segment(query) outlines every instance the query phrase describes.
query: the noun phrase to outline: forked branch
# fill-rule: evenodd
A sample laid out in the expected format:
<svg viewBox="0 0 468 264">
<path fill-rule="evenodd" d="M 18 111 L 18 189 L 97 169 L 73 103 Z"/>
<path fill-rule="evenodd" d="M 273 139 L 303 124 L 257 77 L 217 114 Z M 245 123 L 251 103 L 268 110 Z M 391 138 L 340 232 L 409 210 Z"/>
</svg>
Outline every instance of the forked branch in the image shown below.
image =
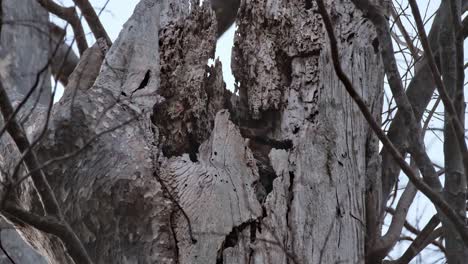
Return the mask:
<svg viewBox="0 0 468 264">
<path fill-rule="evenodd" d="M 48 11 L 62 19 L 68 22 L 72 27 L 75 37 L 80 55 L 85 51 L 88 47 L 85 34 L 79 17 L 77 14 L 75 7 L 64 7 L 59 5 L 52 0 L 38 0 L 42 7 L 43 7 Z"/>
<path fill-rule="evenodd" d="M 92 6 L 89 2 L 88 0 L 73 0 L 73 1 L 80 9 L 96 39 L 103 38 L 104 38 L 109 46 L 111 46 L 112 42 L 109 37 L 100 20 L 97 14 Z"/>
<path fill-rule="evenodd" d="M 468 245 L 468 233 L 463 222 L 454 210 L 446 203 L 442 197 L 419 178 L 411 167 L 404 159 L 399 152 L 388 138 L 374 119 L 368 107 L 354 88 L 353 84 L 344 72 L 340 65 L 336 38 L 333 31 L 333 27 L 330 19 L 325 7 L 323 0 L 317 0 L 318 8 L 319 12 L 322 16 L 324 24 L 330 40 L 331 55 L 335 71 L 347 91 L 358 106 L 371 128 L 376 134 L 381 142 L 385 146 L 416 188 L 429 198 L 433 204 L 437 207 L 448 217 L 462 237 L 465 244 Z"/>
<path fill-rule="evenodd" d="M 81 242 L 73 231 L 66 222 L 60 208 L 54 193 L 45 175 L 44 171 L 40 169 L 40 164 L 34 150 L 31 149 L 31 145 L 24 130 L 13 116 L 15 112 L 10 101 L 2 82 L 0 82 L 0 110 L 4 120 L 9 120 L 6 130 L 10 135 L 21 153 L 25 153 L 24 162 L 28 171 L 31 171 L 31 178 L 39 196 L 47 217 L 61 223 L 65 227 L 59 237 L 63 242 L 69 253 L 76 263 L 92 263 L 90 258 Z M 16 218 L 25 220 L 29 219 L 30 214 L 21 209 L 11 206 L 7 206 L 2 210 L 5 210 L 11 215 Z M 53 234 L 51 229 L 48 233 Z M 34 227 L 41 229 L 38 225 Z"/>
</svg>

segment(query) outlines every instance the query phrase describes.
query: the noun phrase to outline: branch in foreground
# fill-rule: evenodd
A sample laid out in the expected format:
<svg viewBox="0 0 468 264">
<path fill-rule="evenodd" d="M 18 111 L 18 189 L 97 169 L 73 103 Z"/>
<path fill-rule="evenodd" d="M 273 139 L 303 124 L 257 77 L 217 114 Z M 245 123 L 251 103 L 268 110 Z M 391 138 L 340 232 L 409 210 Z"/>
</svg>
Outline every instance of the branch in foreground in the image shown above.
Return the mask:
<svg viewBox="0 0 468 264">
<path fill-rule="evenodd" d="M 406 44 L 410 51 L 414 59 L 417 60 L 421 57 L 422 51 L 415 47 L 411 38 L 403 25 L 399 14 L 397 14 L 395 9 L 393 6 L 391 9 L 391 14 L 397 26 L 405 40 Z"/>
<path fill-rule="evenodd" d="M 49 57 L 48 60 L 42 68 L 37 72 L 32 86 L 24 96 L 17 106 L 13 113 L 7 118 L 9 119 L 4 119 L 4 123 L 2 128 L 0 130 L 0 137 L 2 136 L 9 126 L 10 122 L 14 121 L 20 111 L 23 107 L 28 101 L 40 84 L 41 76 L 45 71 L 47 71 L 52 64 L 55 57 L 60 51 L 61 42 L 57 42 L 55 46 L 52 53 Z M 39 92 L 39 94 L 42 93 L 42 85 Z M 59 76 L 60 74 L 60 68 L 59 70 Z M 39 101 L 37 101 L 33 104 L 35 104 Z M 34 108 L 32 108 L 31 111 L 32 112 Z M 67 24 L 65 28 L 69 25 Z"/>
<path fill-rule="evenodd" d="M 18 224 L 27 224 L 43 232 L 54 235 L 62 241 L 67 252 L 74 261 L 76 263 L 87 263 L 91 264 L 92 262 L 85 250 L 79 239 L 66 222 L 50 216 L 41 216 L 28 212 L 21 208 L 10 203 L 6 203 L 3 210 L 9 217 L 11 219 Z"/>
<path fill-rule="evenodd" d="M 41 166 L 29 171 L 28 173 L 14 183 L 15 188 L 16 187 L 22 182 L 29 177 L 32 177 L 33 173 L 35 173 L 38 171 L 42 170 L 48 166 L 57 162 L 69 159 L 76 156 L 82 152 L 93 143 L 100 137 L 105 134 L 111 133 L 112 132 L 120 128 L 125 126 L 130 123 L 136 120 L 140 116 L 138 115 L 116 126 L 109 129 L 103 131 L 97 134 L 90 139 L 81 147 L 77 150 L 66 154 L 59 157 L 53 158 L 47 161 L 43 162 Z"/>
<path fill-rule="evenodd" d="M 441 235 L 441 229 L 434 230 L 440 222 L 437 216 L 433 216 L 426 226 L 423 229 L 420 233 L 414 240 L 407 250 L 405 252 L 395 263 L 401 264 L 408 263 L 417 255 L 429 244 L 435 239 Z"/>
<path fill-rule="evenodd" d="M 435 86 L 426 58 L 423 56 L 419 67 L 415 67 L 415 74 L 408 85 L 405 93 L 412 107 L 417 123 L 419 123 L 427 106 L 432 99 L 433 93 Z M 384 148 L 381 153 L 383 165 L 382 184 L 383 197 L 382 202 L 382 208 L 385 208 L 385 202 L 390 192 L 391 187 L 395 184 L 397 178 L 400 173 L 400 168 L 393 159 L 389 152 Z M 387 135 L 403 156 L 408 150 L 408 140 L 409 128 L 405 123 L 402 111 L 398 110 L 395 116 L 394 122 L 391 123 Z M 449 20 L 450 13 L 447 7 L 447 0 L 442 2 L 436 14 L 428 36 L 434 52 L 439 45 L 438 38 L 441 29 L 449 26 Z M 464 38 L 468 37 L 468 18 L 465 19 Z M 439 61 L 441 55 L 436 52 L 436 61 Z M 468 1 L 464 1 L 467 3 L 464 8 L 468 6 Z"/>
<path fill-rule="evenodd" d="M 36 170 L 41 167 L 34 151 L 29 151 L 24 158 L 24 162 L 28 170 L 31 171 L 31 177 L 38 194 L 45 210 L 48 215 L 56 217 L 60 221 L 65 222 L 64 218 L 52 189 L 49 184 L 44 174 L 43 170 Z M 76 235 L 69 227 L 66 233 L 66 237 L 59 237 L 62 239 L 70 254 L 77 253 L 70 256 L 78 263 L 93 263 Z M 31 147 L 26 134 L 15 118 L 11 118 L 9 123 L 6 128 L 21 153 L 25 153 Z M 14 111 L 8 96 L 2 82 L 0 82 L 0 109 L 4 120 L 9 120 L 9 118 L 13 116 Z M 73 243 L 65 243 L 71 238 L 76 239 Z M 19 211 L 12 211 L 15 212 L 22 213 Z"/>
<path fill-rule="evenodd" d="M 415 0 L 408 0 L 411 7 L 417 28 L 420 37 L 421 43 L 424 49 L 432 74 L 434 80 L 445 108 L 448 113 L 449 121 L 454 132 L 458 140 L 458 145 L 462 154 L 465 172 L 465 176 L 468 180 L 468 150 L 465 139 L 464 133 L 464 129 L 459 118 L 458 117 L 457 112 L 452 100 L 448 94 L 447 90 L 443 81 L 442 81 L 440 73 L 435 62 L 434 56 L 430 47 L 430 45 L 425 32 L 424 27 L 418 6 Z"/>
<path fill-rule="evenodd" d="M 404 226 L 406 230 L 407 230 L 418 237 L 421 233 L 421 231 L 407 221 L 405 221 Z M 438 248 L 439 248 L 439 250 L 445 254 L 446 254 L 446 250 L 442 242 L 434 240 L 432 240 L 431 243 L 434 246 Z M 387 207 L 385 211 L 393 215 L 394 213 L 395 215 L 395 211 L 393 208 Z"/>
<path fill-rule="evenodd" d="M 428 155 L 423 141 L 421 136 L 422 134 L 419 121 L 417 121 L 413 107 L 408 98 L 404 90 L 396 60 L 394 56 L 394 52 L 388 22 L 381 10 L 372 4 L 367 0 L 352 0 L 355 5 L 363 12 L 365 17 L 369 19 L 374 24 L 379 42 L 380 54 L 384 62 L 383 64 L 390 88 L 397 104 L 404 125 L 408 127 L 408 131 L 404 134 L 409 143 L 408 149 L 417 165 L 423 177 L 424 183 L 428 185 L 432 190 L 438 192 L 442 189 L 442 185 L 432 164 L 432 161 Z M 389 155 L 395 163 L 397 167 L 401 167 L 394 158 L 390 150 L 386 150 Z M 396 138 L 394 138 L 398 144 L 403 143 Z M 382 178 L 382 182 L 389 179 Z M 398 152 L 403 150 L 394 149 Z M 402 144 L 397 146 L 402 148 Z"/>
<path fill-rule="evenodd" d="M 421 135 L 419 122 L 416 122 L 412 106 L 409 102 L 402 85 L 396 61 L 393 52 L 393 48 L 389 33 L 388 22 L 381 12 L 382 11 L 367 0 L 353 0 L 356 6 L 362 10 L 366 17 L 372 21 L 375 27 L 382 45 L 381 54 L 384 61 L 384 65 L 393 95 L 395 96 L 399 108 L 402 112 L 403 117 L 408 125 L 411 132 L 408 136 L 410 140 L 410 152 L 416 161 L 423 176 L 424 182 L 429 185 L 418 186 L 415 184 L 426 196 L 430 194 L 434 197 L 428 197 L 435 206 L 443 222 L 452 223 L 455 227 L 456 232 L 460 234 L 462 240 L 468 245 L 468 237 L 466 228 L 463 220 L 455 212 L 450 206 L 439 207 L 443 204 L 448 205 L 448 203 L 441 198 L 438 192 L 443 188 L 438 178 L 437 174 L 427 153 Z M 394 158 L 393 150 L 388 150 L 391 156 L 400 167 L 399 161 Z M 465 145 L 464 138 L 461 144 Z M 427 190 L 420 189 L 425 186 Z M 411 175 L 406 174 L 411 180 Z M 441 199 L 432 199 L 437 197 Z M 461 149 L 464 148 L 459 144 Z"/>
<path fill-rule="evenodd" d="M 409 182 L 406 187 L 401 197 L 398 202 L 395 212 L 393 215 L 392 220 L 387 232 L 384 236 L 377 240 L 373 248 L 373 250 L 381 252 L 379 254 L 380 256 L 387 255 L 397 242 L 405 223 L 406 217 L 410 207 L 416 195 L 417 191 L 413 183 Z"/>
<path fill-rule="evenodd" d="M 49 184 L 48 183 L 43 171 L 38 171 L 31 175 L 35 186 L 41 198 L 45 210 L 48 214 L 62 216 L 57 201 Z M 23 153 L 31 147 L 24 131 L 15 118 L 12 118 L 6 126 L 6 130 L 10 135 L 14 141 L 21 153 Z M 1 82 L 0 83 L 0 109 L 4 120 L 9 120 L 14 113 L 14 111 L 8 96 Z M 36 156 L 34 152 L 30 152 L 25 158 L 25 163 L 28 169 L 31 170 L 40 166 Z"/>
<path fill-rule="evenodd" d="M 337 42 L 333 32 L 333 28 L 329 17 L 324 5 L 323 0 L 317 0 L 318 7 L 319 11 L 322 16 L 330 41 L 331 53 L 334 67 L 337 75 L 345 87 L 347 91 L 358 106 L 367 121 L 382 143 L 389 151 L 395 160 L 418 190 L 419 190 L 430 199 L 432 203 L 436 206 L 448 217 L 462 237 L 465 244 L 468 245 L 468 233 L 465 228 L 464 223 L 457 214 L 443 199 L 440 195 L 433 190 L 419 178 L 410 166 L 400 154 L 393 144 L 387 137 L 375 120 L 364 102 L 353 86 L 350 80 L 343 71 L 339 62 Z"/>
</svg>

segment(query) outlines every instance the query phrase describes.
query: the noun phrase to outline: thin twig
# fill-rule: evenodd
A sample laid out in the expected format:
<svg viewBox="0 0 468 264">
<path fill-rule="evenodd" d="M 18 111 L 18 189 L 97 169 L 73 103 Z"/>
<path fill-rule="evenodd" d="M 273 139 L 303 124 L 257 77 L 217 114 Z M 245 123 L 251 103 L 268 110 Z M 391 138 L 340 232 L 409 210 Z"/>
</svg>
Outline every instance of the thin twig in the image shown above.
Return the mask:
<svg viewBox="0 0 468 264">
<path fill-rule="evenodd" d="M 74 3 L 79 7 L 89 26 L 94 35 L 95 39 L 104 38 L 109 46 L 111 46 L 112 42 L 109 37 L 99 18 L 91 4 L 90 4 L 88 0 L 73 0 Z"/>
<path fill-rule="evenodd" d="M 395 160 L 411 181 L 417 188 L 419 190 L 430 199 L 432 203 L 440 209 L 452 222 L 460 233 L 465 244 L 468 245 L 468 233 L 465 228 L 464 223 L 457 214 L 444 200 L 438 193 L 433 190 L 425 183 L 421 180 L 407 163 L 393 144 L 384 133 L 373 117 L 367 106 L 360 96 L 355 90 L 351 81 L 343 71 L 339 62 L 339 58 L 337 45 L 337 41 L 334 34 L 332 24 L 324 5 L 323 0 L 317 0 L 318 7 L 319 11 L 322 16 L 330 41 L 331 53 L 332 59 L 336 74 L 343 84 L 347 91 L 358 106 L 370 126 L 384 146 L 387 148 Z"/>
<path fill-rule="evenodd" d="M 31 174 L 31 178 L 39 196 L 45 211 L 49 215 L 55 217 L 61 222 L 66 223 L 62 212 L 61 211 L 54 193 L 44 173 L 40 168 L 40 164 L 34 151 L 30 151 L 25 157 L 24 162 L 29 171 L 33 171 Z M 69 227 L 63 235 L 64 236 L 58 236 L 63 240 L 69 254 L 77 263 L 92 263 L 90 258 L 84 247 L 75 234 Z M 25 132 L 16 120 L 16 118 L 11 118 L 9 123 L 6 128 L 18 148 L 21 153 L 23 153 L 30 148 L 30 144 Z M 5 121 L 13 115 L 14 111 L 5 88 L 0 80 L 0 109 Z"/>
<path fill-rule="evenodd" d="M 401 257 L 395 262 L 399 264 L 404 264 L 408 263 L 417 255 L 429 244 L 435 239 L 441 235 L 440 228 L 436 235 L 438 236 L 432 236 L 430 235 L 436 232 L 434 230 L 440 222 L 437 216 L 433 216 L 426 226 L 423 229 L 418 236 L 417 236 L 409 247 Z"/>
<path fill-rule="evenodd" d="M 83 29 L 80 19 L 77 14 L 75 7 L 64 7 L 57 4 L 52 0 L 38 0 L 39 4 L 47 10 L 52 13 L 56 15 L 60 18 L 68 22 L 72 27 L 77 43 L 78 49 L 81 56 L 88 47 L 86 36 Z"/>
<path fill-rule="evenodd" d="M 425 32 L 423 23 L 420 15 L 418 6 L 415 0 L 408 0 L 411 7 L 422 45 L 424 49 L 431 71 L 434 80 L 440 96 L 444 105 L 444 108 L 447 112 L 448 116 L 448 120 L 450 124 L 451 129 L 453 129 L 456 136 L 458 140 L 458 145 L 462 154 L 463 158 L 463 162 L 465 171 L 465 176 L 468 181 L 468 149 L 466 143 L 464 134 L 464 130 L 460 120 L 458 117 L 457 112 L 452 100 L 448 95 L 447 90 L 443 81 L 442 81 L 440 73 L 435 62 L 434 56 L 430 47 L 430 45 Z"/>
</svg>

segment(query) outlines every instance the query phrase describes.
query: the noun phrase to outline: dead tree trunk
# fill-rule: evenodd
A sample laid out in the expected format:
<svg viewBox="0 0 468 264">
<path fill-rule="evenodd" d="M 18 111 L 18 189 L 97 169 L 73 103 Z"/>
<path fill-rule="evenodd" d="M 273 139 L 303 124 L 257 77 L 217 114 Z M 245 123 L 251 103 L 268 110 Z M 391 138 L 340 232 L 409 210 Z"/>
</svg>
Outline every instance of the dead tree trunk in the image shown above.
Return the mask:
<svg viewBox="0 0 468 264">
<path fill-rule="evenodd" d="M 207 6 L 200 7 L 196 2 L 143 0 L 137 6 L 134 14 L 125 25 L 119 37 L 107 52 L 104 40 L 87 50 L 68 82 L 64 96 L 52 111 L 46 132 L 36 149 L 68 223 L 77 234 L 95 263 L 364 263 L 366 229 L 366 192 L 373 191 L 378 196 L 380 183 L 378 144 L 366 122 L 334 73 L 325 32 L 314 1 L 241 1 L 232 67 L 239 86 L 239 95 L 227 91 L 222 80 L 221 65 L 207 66 L 207 61 L 214 56 L 217 30 L 213 11 Z M 349 1 L 327 1 L 339 41 L 342 65 L 378 120 L 380 114 L 383 77 L 378 44 L 371 25 Z M 71 263 L 61 242 L 46 228 L 38 229 L 9 215 L 4 215 L 50 263 Z M 39 214 L 43 211 L 30 181 L 24 181 L 8 199 L 22 207 Z M 47 118 L 46 108 L 36 111 L 25 129 L 33 140 L 39 136 Z M 7 164 L 14 164 L 19 155 L 3 141 L 2 150 Z"/>
<path fill-rule="evenodd" d="M 263 206 L 265 212 L 259 220 L 256 238 L 257 242 L 253 255 L 257 263 L 287 263 L 288 258 L 295 256 L 298 263 L 363 263 L 364 254 L 366 186 L 376 188 L 379 178 L 378 145 L 366 122 L 336 76 L 332 65 L 327 37 L 313 1 L 256 1 L 247 5 L 241 5 L 238 31 L 233 55 L 235 76 L 240 83 L 240 104 L 248 110 L 252 118 L 251 124 L 271 124 L 266 135 L 277 140 L 292 140 L 293 148 L 284 150 L 272 149 L 269 156 L 274 169 L 273 190 L 269 193 Z M 335 33 L 339 38 L 340 55 L 343 67 L 377 118 L 380 112 L 383 74 L 379 54 L 379 45 L 375 38 L 372 27 L 348 1 L 328 1 L 329 12 L 334 19 Z"/>
</svg>

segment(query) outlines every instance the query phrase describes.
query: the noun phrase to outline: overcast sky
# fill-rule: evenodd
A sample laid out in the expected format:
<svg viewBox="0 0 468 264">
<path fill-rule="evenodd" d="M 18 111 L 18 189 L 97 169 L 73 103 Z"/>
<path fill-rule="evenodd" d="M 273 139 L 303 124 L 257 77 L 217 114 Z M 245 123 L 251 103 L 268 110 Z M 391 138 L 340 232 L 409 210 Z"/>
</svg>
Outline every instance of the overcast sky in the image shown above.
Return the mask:
<svg viewBox="0 0 468 264">
<path fill-rule="evenodd" d="M 132 14 L 135 7 L 139 0 L 92 0 L 90 1 L 97 11 L 98 13 L 107 2 L 107 4 L 100 16 L 101 20 L 109 35 L 112 40 L 115 40 L 118 36 L 123 25 Z M 231 48 L 233 43 L 234 27 L 232 27 L 219 39 L 215 56 L 220 58 L 223 66 L 224 78 L 228 89 L 233 90 L 234 84 L 234 78 L 231 73 L 230 68 L 230 60 Z M 83 23 L 90 43 L 94 43 L 94 39 L 83 18 Z M 62 0 L 61 3 L 65 6 L 73 6 L 73 0 Z M 65 25 L 65 23 L 59 19 L 52 17 L 53 21 L 61 25 Z M 61 86 L 57 93 L 58 97 L 62 95 L 63 90 Z M 74 36 L 73 35 L 70 27 L 68 27 L 68 36 Z M 69 41 L 71 41 L 71 37 L 70 37 Z M 75 51 L 77 52 L 76 46 Z"/>
</svg>

